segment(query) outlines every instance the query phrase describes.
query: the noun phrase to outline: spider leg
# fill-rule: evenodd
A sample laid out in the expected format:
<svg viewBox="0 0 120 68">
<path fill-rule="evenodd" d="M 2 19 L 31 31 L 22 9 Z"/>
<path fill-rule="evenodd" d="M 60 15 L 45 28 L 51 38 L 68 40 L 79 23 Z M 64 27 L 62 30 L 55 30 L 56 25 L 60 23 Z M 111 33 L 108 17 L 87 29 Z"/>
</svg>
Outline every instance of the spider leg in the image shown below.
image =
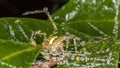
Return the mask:
<svg viewBox="0 0 120 68">
<path fill-rule="evenodd" d="M 75 52 L 77 52 L 77 47 L 76 44 L 77 46 L 76 40 L 77 42 L 76 38 L 73 38 L 73 45 L 74 43 Z"/>
<path fill-rule="evenodd" d="M 56 34 L 58 33 L 58 29 L 56 25 L 54 20 L 52 18 L 49 12 L 47 7 L 46 7 L 42 10 L 38 10 L 32 11 L 28 11 L 22 14 L 23 15 L 27 15 L 39 13 L 45 13 L 48 17 L 51 22 L 51 24 L 52 24 L 54 29 L 53 33 Z"/>
<path fill-rule="evenodd" d="M 66 51 L 68 49 L 69 43 L 69 38 L 66 38 Z"/>
<path fill-rule="evenodd" d="M 31 44 L 35 46 L 36 46 L 36 42 L 33 38 L 35 34 L 35 33 L 36 32 L 32 31 L 30 39 L 30 44 Z"/>
<path fill-rule="evenodd" d="M 57 34 L 58 32 L 57 31 L 58 29 L 56 25 L 54 20 L 52 18 L 49 12 L 48 13 L 48 8 L 44 8 L 44 10 L 46 14 L 51 22 L 52 26 L 53 24 L 54 32 L 52 33 Z"/>
</svg>

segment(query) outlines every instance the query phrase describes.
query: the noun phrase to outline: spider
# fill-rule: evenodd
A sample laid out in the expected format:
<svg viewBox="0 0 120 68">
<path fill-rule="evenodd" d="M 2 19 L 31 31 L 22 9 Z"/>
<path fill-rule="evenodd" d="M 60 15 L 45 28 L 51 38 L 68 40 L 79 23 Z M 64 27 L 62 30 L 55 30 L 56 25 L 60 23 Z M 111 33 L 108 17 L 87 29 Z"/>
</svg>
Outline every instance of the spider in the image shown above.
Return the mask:
<svg viewBox="0 0 120 68">
<path fill-rule="evenodd" d="M 43 8 L 45 9 L 38 11 L 39 10 L 34 11 L 26 12 L 22 15 L 25 15 L 37 13 L 42 13 L 42 12 L 46 13 L 46 14 L 50 20 L 52 25 L 53 25 L 54 31 L 53 29 L 53 33 L 49 36 L 47 38 L 46 33 L 39 31 L 41 30 L 36 31 L 32 31 L 32 33 L 30 39 L 30 43 L 35 46 L 37 45 L 35 40 L 32 38 L 36 35 L 42 35 L 44 38 L 42 44 L 41 43 L 43 51 L 41 53 L 44 57 L 47 63 L 50 63 L 45 65 L 47 65 L 46 67 L 42 66 L 40 67 L 45 68 L 56 65 L 60 62 L 63 61 L 70 56 L 70 55 L 71 54 L 67 55 L 69 53 L 64 53 L 66 52 L 68 47 L 69 47 L 70 40 L 73 40 L 74 48 L 76 52 L 77 50 L 76 41 L 78 41 L 81 39 L 72 34 L 60 36 L 57 36 L 58 32 L 58 29 L 55 23 L 50 14 L 51 13 L 49 13 L 47 8 Z M 56 63 L 51 65 L 50 64 L 51 62 Z M 43 61 L 41 65 L 44 65 L 45 64 Z M 57 60 L 54 60 L 55 59 Z"/>
<path fill-rule="evenodd" d="M 34 35 L 39 34 L 44 36 L 44 39 L 42 43 L 43 50 L 46 52 L 48 52 L 53 55 L 56 55 L 54 56 L 61 54 L 62 52 L 63 54 L 65 50 L 64 47 L 67 49 L 70 42 L 68 41 L 72 39 L 73 40 L 76 51 L 77 51 L 76 45 L 76 41 L 81 39 L 77 37 L 75 37 L 75 35 L 70 34 L 72 35 L 60 36 L 59 37 L 53 34 L 52 34 L 48 37 L 46 37 L 46 33 L 41 33 L 41 31 L 36 31 L 38 32 L 32 32 L 31 39 L 30 37 L 31 43 L 31 44 L 36 46 L 36 43 L 34 39 L 33 38 Z M 65 42 L 67 43 L 64 43 Z"/>
<path fill-rule="evenodd" d="M 78 38 L 74 36 L 76 35 L 74 35 L 70 34 L 72 35 L 62 36 L 57 36 L 53 34 L 52 34 L 48 37 L 46 37 L 46 33 L 41 33 L 41 31 L 34 31 L 36 32 L 32 32 L 32 35 L 30 41 L 31 39 L 31 44 L 35 46 L 36 46 L 36 43 L 34 39 L 33 38 L 34 35 L 39 34 L 44 36 L 44 39 L 42 43 L 42 47 L 43 51 L 40 53 L 42 54 L 44 59 L 45 59 L 45 62 L 36 63 L 41 66 L 39 67 L 42 68 L 50 68 L 52 66 L 59 64 L 59 63 L 64 61 L 70 57 L 70 53 L 66 53 L 68 47 L 70 42 L 69 41 L 69 40 L 73 40 L 75 48 L 75 49 L 77 52 L 76 41 L 81 39 Z M 65 46 L 66 49 L 64 49 Z M 33 68 L 35 68 L 34 66 Z M 67 43 L 64 43 L 65 42 Z"/>
</svg>

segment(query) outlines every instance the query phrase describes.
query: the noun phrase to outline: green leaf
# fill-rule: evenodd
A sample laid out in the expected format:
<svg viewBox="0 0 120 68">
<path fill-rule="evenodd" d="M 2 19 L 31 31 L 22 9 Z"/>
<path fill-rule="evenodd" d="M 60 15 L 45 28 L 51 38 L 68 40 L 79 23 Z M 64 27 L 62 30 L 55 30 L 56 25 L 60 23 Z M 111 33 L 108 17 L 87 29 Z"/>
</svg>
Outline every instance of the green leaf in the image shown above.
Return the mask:
<svg viewBox="0 0 120 68">
<path fill-rule="evenodd" d="M 41 49 L 42 48 L 38 48 L 33 46 L 29 44 L 18 42 L 11 41 L 7 40 L 0 40 L 0 68 L 29 68 L 36 58 L 38 54 Z"/>
<path fill-rule="evenodd" d="M 114 0 L 70 0 L 69 2 L 54 14 L 53 13 L 53 17 L 56 22 L 56 23 L 63 24 L 64 24 L 64 26 L 70 27 L 77 30 L 77 31 L 94 36 L 103 36 L 103 37 L 105 36 L 110 37 L 114 36 L 113 32 L 115 25 L 115 21 L 117 9 L 115 8 L 116 4 L 112 1 Z M 111 52 L 113 51 L 113 54 L 117 56 L 113 58 L 117 58 L 113 63 L 115 62 L 115 66 L 111 64 L 112 65 L 106 65 L 110 68 L 118 68 L 119 54 L 119 49 L 116 48 L 117 45 L 118 47 L 118 44 L 113 43 L 112 45 L 114 46 L 116 47 L 112 47 L 114 49 Z M 96 55 L 95 51 L 96 52 L 100 50 L 99 47 L 104 48 L 102 45 L 103 45 L 102 42 L 98 44 L 94 44 L 86 46 L 87 50 L 91 50 L 88 52 L 93 52 L 95 53 L 90 56 L 95 55 Z M 110 56 L 107 54 L 103 54 L 105 55 L 100 54 L 99 56 L 98 54 L 99 57 L 104 58 L 104 56 Z M 119 17 L 120 19 L 120 11 L 118 14 L 118 22 L 120 22 Z M 88 63 L 83 61 L 84 62 L 80 65 L 85 65 Z M 111 47 L 107 47 L 110 45 L 112 44 L 109 44 L 109 45 L 105 45 L 105 47 L 110 48 L 111 48 Z M 120 35 L 119 29 L 116 31 L 118 31 L 118 35 L 120 38 L 119 34 Z M 120 24 L 117 24 L 118 28 L 120 28 Z M 107 67 L 103 65 L 103 68 L 105 68 Z M 100 51 L 105 51 L 104 49 Z M 80 49 L 83 50 L 83 48 Z M 119 5 L 118 7 L 120 7 Z M 102 67 L 101 65 L 100 67 Z M 114 50 L 115 49 L 117 50 Z"/>
<path fill-rule="evenodd" d="M 54 20 L 58 23 L 64 23 L 66 27 L 67 26 L 71 27 L 81 32 L 86 33 L 90 35 L 97 36 L 103 36 L 105 35 L 100 33 L 99 34 L 100 30 L 109 36 L 113 35 L 114 22 L 115 22 L 116 9 L 115 6 L 117 4 L 114 4 L 113 0 L 99 0 L 101 1 L 97 0 L 70 0 L 69 2 L 54 14 L 53 15 Z M 90 24 L 91 24 L 99 29 L 99 31 L 94 29 L 94 28 L 89 25 Z M 119 11 L 118 20 L 120 17 L 120 13 Z M 120 25 L 117 26 L 120 27 Z M 119 34 L 120 36 L 120 31 Z M 120 23 L 120 20 L 119 21 Z"/>
<path fill-rule="evenodd" d="M 43 32 L 47 34 L 47 36 L 48 36 L 53 33 L 53 27 L 51 23 L 52 22 L 40 20 L 36 19 L 26 18 L 1 18 L 0 21 L 0 25 L 1 23 L 0 28 L 1 32 L 0 33 L 0 38 L 3 39 L 7 39 L 16 41 L 27 42 L 27 43 L 31 41 L 29 40 L 31 36 L 32 31 L 36 31 L 41 30 L 41 32 Z M 85 36 L 87 40 L 87 35 L 83 33 L 77 31 L 77 30 L 70 28 L 66 26 L 63 27 L 58 24 L 57 23 L 59 35 L 63 35 L 67 32 L 74 34 L 81 37 L 85 39 Z M 42 39 L 44 38 L 36 37 L 36 39 L 35 39 L 37 42 L 38 43 L 42 42 Z M 14 23 L 17 21 L 19 21 L 18 23 Z M 66 30 L 63 30 L 64 29 Z"/>
</svg>

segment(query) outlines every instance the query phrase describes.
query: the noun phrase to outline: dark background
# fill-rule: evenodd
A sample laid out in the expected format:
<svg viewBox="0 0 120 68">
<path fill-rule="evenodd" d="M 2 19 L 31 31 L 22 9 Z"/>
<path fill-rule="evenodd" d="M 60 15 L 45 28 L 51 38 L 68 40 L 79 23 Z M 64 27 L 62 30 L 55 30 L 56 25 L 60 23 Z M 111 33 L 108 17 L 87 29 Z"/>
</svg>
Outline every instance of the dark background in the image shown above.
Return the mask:
<svg viewBox="0 0 120 68">
<path fill-rule="evenodd" d="M 0 0 L 0 18 L 3 17 L 24 17 L 35 18 L 42 19 L 46 19 L 47 17 L 44 13 L 40 14 L 36 14 L 24 16 L 22 16 L 22 12 L 23 13 L 27 11 L 37 10 L 41 10 L 45 7 L 48 7 L 49 11 L 51 14 L 55 12 L 57 10 L 69 0 Z"/>
</svg>

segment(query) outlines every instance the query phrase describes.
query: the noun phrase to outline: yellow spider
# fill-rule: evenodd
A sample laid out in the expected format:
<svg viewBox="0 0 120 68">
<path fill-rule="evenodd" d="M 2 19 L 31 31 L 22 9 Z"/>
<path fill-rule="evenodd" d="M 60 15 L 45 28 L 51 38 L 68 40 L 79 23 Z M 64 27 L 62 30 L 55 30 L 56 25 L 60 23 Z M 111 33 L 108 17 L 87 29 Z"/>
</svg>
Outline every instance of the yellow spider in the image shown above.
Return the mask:
<svg viewBox="0 0 120 68">
<path fill-rule="evenodd" d="M 24 13 L 23 15 L 25 15 L 37 13 L 45 12 L 46 14 L 50 20 L 54 28 L 54 30 L 52 34 L 50 36 L 46 37 L 46 33 L 41 32 L 40 30 L 38 31 L 33 31 L 31 35 L 30 42 L 32 45 L 36 46 L 37 45 L 35 40 L 32 38 L 36 35 L 43 35 L 44 38 L 42 44 L 41 43 L 43 50 L 41 53 L 45 59 L 47 63 L 50 63 L 48 65 L 46 64 L 48 66 L 49 66 L 49 67 L 57 64 L 62 61 L 63 61 L 68 57 L 71 55 L 67 55 L 66 56 L 65 51 L 68 51 L 64 49 L 66 48 L 67 49 L 71 39 L 72 41 L 73 39 L 73 43 L 75 47 L 76 52 L 77 51 L 76 42 L 77 41 L 79 40 L 80 42 L 80 38 L 76 37 L 75 35 L 69 34 L 70 35 L 57 36 L 58 31 L 57 28 L 57 27 L 54 21 L 50 15 L 47 9 L 42 10 L 44 11 L 34 11 L 30 12 L 32 11 Z M 50 65 L 50 64 L 52 62 L 56 64 Z M 41 66 L 43 68 L 47 68 L 47 67 Z M 54 60 L 55 59 L 57 60 Z M 44 65 L 44 62 L 43 63 Z"/>
</svg>

